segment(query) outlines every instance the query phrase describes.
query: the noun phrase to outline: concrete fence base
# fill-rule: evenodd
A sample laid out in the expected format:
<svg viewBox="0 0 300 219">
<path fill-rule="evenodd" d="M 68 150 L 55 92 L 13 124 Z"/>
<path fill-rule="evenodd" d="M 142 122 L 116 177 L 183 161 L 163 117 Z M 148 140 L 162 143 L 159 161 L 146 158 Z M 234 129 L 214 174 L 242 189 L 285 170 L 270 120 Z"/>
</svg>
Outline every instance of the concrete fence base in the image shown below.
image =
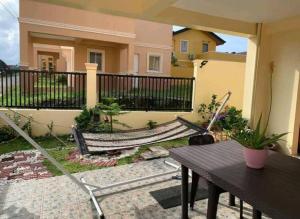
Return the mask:
<svg viewBox="0 0 300 219">
<path fill-rule="evenodd" d="M 33 136 L 41 136 L 45 135 L 50 132 L 46 125 L 49 124 L 53 121 L 53 133 L 60 135 L 70 134 L 72 126 L 75 124 L 74 118 L 80 114 L 81 110 L 50 110 L 44 109 L 40 110 L 28 109 L 13 109 L 14 111 L 19 113 L 28 117 L 31 116 L 33 120 L 39 122 L 32 122 L 32 132 Z M 127 128 L 116 124 L 115 128 L 122 129 L 130 129 L 145 128 L 148 121 L 153 120 L 159 124 L 174 120 L 178 115 L 190 121 L 194 122 L 199 120 L 199 116 L 191 112 L 159 112 L 131 111 L 133 112 L 128 112 L 117 117 L 116 117 L 121 123 L 125 123 L 132 128 Z M 13 119 L 13 112 L 3 108 L 0 111 L 9 114 Z M 25 124 L 23 123 L 26 122 L 26 117 L 25 119 L 21 117 L 21 124 Z M 3 121 L 0 121 L 0 124 L 3 124 Z"/>
</svg>

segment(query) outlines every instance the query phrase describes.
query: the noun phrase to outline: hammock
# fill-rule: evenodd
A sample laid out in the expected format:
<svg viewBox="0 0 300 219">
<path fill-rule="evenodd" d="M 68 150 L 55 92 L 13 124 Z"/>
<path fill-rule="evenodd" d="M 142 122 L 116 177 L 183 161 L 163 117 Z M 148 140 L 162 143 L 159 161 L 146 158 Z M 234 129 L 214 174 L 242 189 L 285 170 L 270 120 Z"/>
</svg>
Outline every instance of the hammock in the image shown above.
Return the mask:
<svg viewBox="0 0 300 219">
<path fill-rule="evenodd" d="M 124 131 L 113 133 L 82 133 L 77 129 L 73 127 L 73 133 L 76 143 L 80 150 L 82 154 L 89 154 L 105 152 L 113 151 L 118 150 L 130 149 L 144 145 L 147 145 L 160 142 L 167 141 L 190 136 L 195 135 L 202 133 L 206 131 L 206 129 L 200 127 L 180 117 L 174 120 L 157 126 L 153 129 L 138 129 L 134 130 Z"/>
</svg>

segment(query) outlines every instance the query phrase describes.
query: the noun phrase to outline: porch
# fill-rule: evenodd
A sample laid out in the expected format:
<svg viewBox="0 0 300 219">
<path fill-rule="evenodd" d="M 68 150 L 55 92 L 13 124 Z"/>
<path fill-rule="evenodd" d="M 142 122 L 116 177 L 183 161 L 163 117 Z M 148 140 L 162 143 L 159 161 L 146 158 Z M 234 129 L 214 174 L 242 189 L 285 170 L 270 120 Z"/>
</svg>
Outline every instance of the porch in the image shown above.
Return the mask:
<svg viewBox="0 0 300 219">
<path fill-rule="evenodd" d="M 94 40 L 81 38 L 63 36 L 41 33 L 29 32 L 29 47 L 31 48 L 28 53 L 29 57 L 29 63 L 28 68 L 31 69 L 46 71 L 71 72 L 80 72 L 85 71 L 85 63 L 98 63 L 98 72 L 114 73 L 129 72 L 129 66 L 131 67 L 133 60 L 129 57 L 133 55 L 132 46 L 129 44 L 98 40 Z"/>
<path fill-rule="evenodd" d="M 5 185 L 0 187 L 0 218 L 12 218 L 16 216 L 19 218 L 79 218 L 92 218 L 96 216 L 96 211 L 91 203 L 89 195 L 80 189 L 65 176 L 60 176 L 51 178 L 39 180 L 31 180 L 18 183 Z M 145 181 L 141 187 L 133 188 L 141 184 L 136 183 L 124 186 L 122 189 L 112 189 L 103 192 L 102 196 L 98 199 L 106 218 L 112 219 L 119 218 L 180 218 L 181 205 L 164 210 L 151 195 L 150 192 L 178 185 L 180 186 L 180 180 L 171 179 L 171 175 L 167 175 L 162 177 Z M 169 171 L 170 167 L 163 165 L 163 159 L 148 161 L 115 167 L 108 168 L 74 174 L 78 178 L 84 176 L 88 182 L 97 185 L 106 185 L 112 182 L 117 182 Z M 228 194 L 223 194 L 220 199 L 218 214 L 218 218 L 224 218 L 239 219 L 239 204 L 232 208 L 228 204 Z M 207 199 L 196 201 L 195 209 L 190 213 L 191 218 L 198 219 L 206 218 Z M 244 218 L 251 218 L 252 207 L 244 205 Z"/>
</svg>

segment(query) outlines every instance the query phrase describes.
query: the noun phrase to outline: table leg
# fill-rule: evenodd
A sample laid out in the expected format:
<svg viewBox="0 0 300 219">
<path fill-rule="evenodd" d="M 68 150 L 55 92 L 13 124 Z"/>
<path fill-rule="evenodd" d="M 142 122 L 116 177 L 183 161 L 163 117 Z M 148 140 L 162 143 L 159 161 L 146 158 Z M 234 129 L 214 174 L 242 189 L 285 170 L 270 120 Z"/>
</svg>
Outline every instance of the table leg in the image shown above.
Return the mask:
<svg viewBox="0 0 300 219">
<path fill-rule="evenodd" d="M 219 187 L 210 182 L 209 181 L 208 192 L 209 193 L 208 200 L 207 218 L 208 219 L 216 219 L 218 203 L 219 199 L 219 195 L 224 191 Z"/>
<path fill-rule="evenodd" d="M 199 178 L 200 176 L 196 173 L 193 170 L 192 175 L 192 182 L 190 196 L 190 208 L 193 209 L 196 195 L 198 186 Z"/>
<path fill-rule="evenodd" d="M 262 213 L 259 211 L 253 208 L 253 217 L 251 218 L 256 219 L 261 219 L 262 217 Z"/>
<path fill-rule="evenodd" d="M 229 206 L 235 206 L 235 196 L 231 194 L 229 194 Z"/>
<path fill-rule="evenodd" d="M 243 202 L 240 198 L 240 219 L 243 219 Z"/>
<path fill-rule="evenodd" d="M 182 189 L 181 193 L 182 195 L 181 199 L 182 211 L 182 219 L 188 219 L 188 168 L 183 165 L 181 165 L 182 177 Z"/>
</svg>

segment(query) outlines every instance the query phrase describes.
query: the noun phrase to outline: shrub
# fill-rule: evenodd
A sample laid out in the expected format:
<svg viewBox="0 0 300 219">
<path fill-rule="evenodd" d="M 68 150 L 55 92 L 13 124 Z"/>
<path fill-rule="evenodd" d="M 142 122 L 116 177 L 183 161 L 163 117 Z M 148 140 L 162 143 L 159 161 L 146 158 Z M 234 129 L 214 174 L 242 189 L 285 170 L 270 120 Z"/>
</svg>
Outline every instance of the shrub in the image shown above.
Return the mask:
<svg viewBox="0 0 300 219">
<path fill-rule="evenodd" d="M 154 129 L 156 126 L 157 124 L 158 123 L 152 120 L 149 120 L 147 124 L 147 127 L 150 129 Z"/>
<path fill-rule="evenodd" d="M 67 76 L 63 74 L 62 75 L 58 75 L 56 79 L 56 82 L 59 83 L 63 84 L 67 84 Z"/>
<path fill-rule="evenodd" d="M 16 137 L 14 130 L 7 126 L 4 126 L 0 128 L 0 143 L 3 142 L 8 141 Z"/>
<path fill-rule="evenodd" d="M 217 95 L 213 94 L 211 98 L 211 102 L 208 105 L 203 103 L 201 104 L 200 104 L 198 112 L 203 120 L 204 120 L 204 124 L 205 123 L 209 122 L 212 117 L 213 117 L 217 110 L 220 105 L 220 103 L 215 99 L 217 99 Z"/>
<path fill-rule="evenodd" d="M 216 125 L 222 129 L 230 132 L 234 132 L 242 130 L 246 128 L 247 126 L 248 121 L 242 117 L 242 110 L 237 110 L 236 107 L 227 107 L 224 112 L 223 111 L 217 119 L 216 124 Z"/>
<path fill-rule="evenodd" d="M 123 123 L 121 123 L 116 119 L 112 118 L 115 116 L 117 116 L 125 113 L 120 111 L 122 111 L 122 107 L 117 103 L 116 103 L 114 98 L 106 98 L 108 99 L 104 99 L 103 102 L 99 103 L 96 107 L 100 112 L 102 114 L 106 116 L 105 122 L 108 123 L 109 123 L 111 134 L 113 131 L 113 123 L 118 124 L 126 127 L 130 127 L 129 126 Z"/>
<path fill-rule="evenodd" d="M 89 125 L 90 124 L 92 120 L 92 115 L 93 115 L 92 111 L 94 110 L 90 109 L 89 110 L 85 107 L 84 107 L 82 112 L 81 112 L 79 116 L 75 117 L 76 125 L 77 123 L 77 128 L 81 130 L 85 130 L 84 131 L 88 129 Z"/>
</svg>

